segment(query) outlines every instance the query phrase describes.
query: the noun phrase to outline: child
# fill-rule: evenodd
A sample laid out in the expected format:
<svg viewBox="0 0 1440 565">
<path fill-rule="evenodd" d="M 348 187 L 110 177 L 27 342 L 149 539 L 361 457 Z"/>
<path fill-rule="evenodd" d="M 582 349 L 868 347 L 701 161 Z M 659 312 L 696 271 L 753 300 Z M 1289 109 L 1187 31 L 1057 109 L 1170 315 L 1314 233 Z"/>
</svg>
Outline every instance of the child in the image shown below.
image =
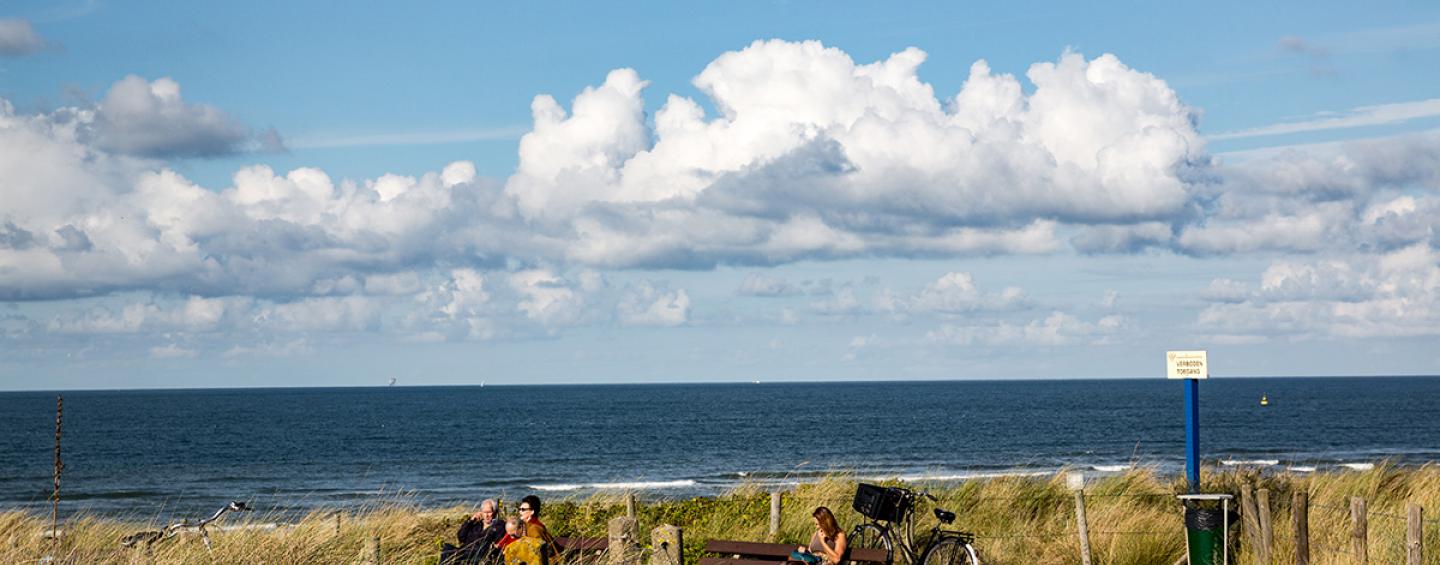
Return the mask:
<svg viewBox="0 0 1440 565">
<path fill-rule="evenodd" d="M 506 546 L 523 536 L 525 531 L 518 516 L 511 516 L 506 519 L 505 524 L 505 534 L 497 543 L 497 547 L 502 553 Z"/>
</svg>

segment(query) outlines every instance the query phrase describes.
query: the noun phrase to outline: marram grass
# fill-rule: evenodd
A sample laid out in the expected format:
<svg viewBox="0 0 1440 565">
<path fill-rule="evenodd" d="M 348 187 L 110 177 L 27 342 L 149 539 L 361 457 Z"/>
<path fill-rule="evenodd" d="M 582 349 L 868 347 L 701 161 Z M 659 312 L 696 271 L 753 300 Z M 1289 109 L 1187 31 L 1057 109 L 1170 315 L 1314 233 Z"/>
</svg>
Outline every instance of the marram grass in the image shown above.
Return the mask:
<svg viewBox="0 0 1440 565">
<path fill-rule="evenodd" d="M 214 549 L 207 551 L 197 535 L 184 535 L 156 544 L 151 552 L 120 547 L 122 536 L 160 525 L 79 515 L 63 522 L 58 545 L 48 538 L 48 518 L 21 512 L 0 512 L 0 563 L 98 563 L 215 563 L 294 564 L 359 562 L 377 536 L 385 563 L 435 563 L 440 543 L 452 540 L 456 527 L 473 508 L 421 509 L 402 501 L 342 512 L 317 512 L 278 527 L 274 516 L 243 514 L 225 516 L 218 524 L 231 529 L 211 532 Z M 1291 493 L 1301 488 L 1310 494 L 1311 562 L 1320 565 L 1351 563 L 1350 496 L 1368 499 L 1370 563 L 1404 563 L 1406 502 L 1415 502 L 1428 509 L 1425 527 L 1426 564 L 1440 561 L 1440 466 L 1402 468 L 1382 464 L 1369 471 L 1308 474 L 1261 474 L 1240 469 L 1205 473 L 1206 490 L 1238 493 L 1243 482 L 1270 490 L 1275 563 L 1293 563 L 1294 547 L 1290 510 Z M 1080 563 L 1074 501 L 1063 474 L 1047 477 L 1016 477 L 904 486 L 927 489 L 941 500 L 936 504 L 959 514 L 956 527 L 977 534 L 976 544 L 986 564 L 1042 565 Z M 1093 562 L 1099 565 L 1170 565 L 1185 552 L 1181 512 L 1173 496 L 1184 486 L 1144 468 L 1116 476 L 1091 479 L 1085 490 Z M 656 525 L 668 523 L 684 528 L 686 565 L 696 565 L 708 539 L 769 540 L 769 494 L 754 486 L 743 486 L 721 497 L 642 501 L 637 511 L 643 538 Z M 838 473 L 817 483 L 803 485 L 784 495 L 781 531 L 774 541 L 800 544 L 808 539 L 812 526 L 808 515 L 815 506 L 829 506 L 848 530 L 861 519 L 849 508 L 857 479 Z M 552 532 L 560 536 L 604 537 L 609 519 L 624 514 L 623 497 L 601 493 L 585 499 L 547 500 L 544 517 Z M 1246 565 L 1257 562 L 1245 540 L 1236 540 L 1231 562 Z M 927 532 L 935 522 L 928 503 L 920 506 L 917 532 Z M 1236 526 L 1231 537 L 1239 537 L 1244 529 Z"/>
</svg>

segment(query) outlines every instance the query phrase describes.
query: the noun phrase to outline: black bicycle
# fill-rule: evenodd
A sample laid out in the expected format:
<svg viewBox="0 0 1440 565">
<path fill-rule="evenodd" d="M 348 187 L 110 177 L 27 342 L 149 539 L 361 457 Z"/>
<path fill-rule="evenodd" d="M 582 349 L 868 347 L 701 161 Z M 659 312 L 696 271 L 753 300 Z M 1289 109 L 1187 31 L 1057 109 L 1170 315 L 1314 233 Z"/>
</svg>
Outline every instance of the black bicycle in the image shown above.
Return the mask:
<svg viewBox="0 0 1440 565">
<path fill-rule="evenodd" d="M 953 524 L 956 514 L 938 507 L 932 509 L 939 522 L 929 533 L 922 544 L 917 543 L 914 533 L 914 508 L 919 498 L 923 497 L 934 503 L 938 499 L 924 491 L 918 492 L 898 487 L 884 487 L 861 483 L 857 489 L 853 505 L 854 509 L 870 520 L 855 527 L 848 540 L 848 545 L 853 548 L 883 549 L 886 553 L 886 565 L 893 565 L 896 547 L 900 550 L 905 562 L 911 565 L 979 565 L 980 561 L 972 543 L 975 537 L 972 533 L 942 529 L 941 524 Z"/>
</svg>

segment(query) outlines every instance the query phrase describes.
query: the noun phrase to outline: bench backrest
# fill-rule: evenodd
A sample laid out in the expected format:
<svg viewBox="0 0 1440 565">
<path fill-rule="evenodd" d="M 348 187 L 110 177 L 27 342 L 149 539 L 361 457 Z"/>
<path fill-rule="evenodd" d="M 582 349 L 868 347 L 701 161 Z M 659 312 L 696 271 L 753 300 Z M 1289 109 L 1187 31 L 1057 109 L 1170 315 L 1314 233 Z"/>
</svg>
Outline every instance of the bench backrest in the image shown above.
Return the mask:
<svg viewBox="0 0 1440 565">
<path fill-rule="evenodd" d="M 608 538 L 556 537 L 555 542 L 561 552 L 584 551 L 605 551 L 608 547 Z"/>
<path fill-rule="evenodd" d="M 889 556 L 888 552 L 884 549 L 870 548 L 852 548 L 849 552 L 849 559 L 851 562 L 872 563 L 886 563 Z"/>
</svg>

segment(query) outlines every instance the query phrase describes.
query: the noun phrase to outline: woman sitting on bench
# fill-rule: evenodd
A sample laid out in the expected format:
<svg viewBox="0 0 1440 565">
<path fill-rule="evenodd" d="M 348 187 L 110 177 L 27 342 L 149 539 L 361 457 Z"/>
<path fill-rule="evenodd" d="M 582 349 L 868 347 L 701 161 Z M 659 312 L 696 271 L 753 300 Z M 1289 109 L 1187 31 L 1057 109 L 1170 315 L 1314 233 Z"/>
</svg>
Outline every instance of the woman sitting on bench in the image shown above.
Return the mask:
<svg viewBox="0 0 1440 565">
<path fill-rule="evenodd" d="M 548 531 L 544 524 L 540 521 L 541 505 L 540 499 L 534 495 L 528 495 L 522 499 L 518 507 L 519 515 L 525 526 L 525 536 L 541 539 L 552 551 L 556 550 L 555 539 Z"/>
<path fill-rule="evenodd" d="M 794 556 L 810 565 L 840 565 L 845 558 L 847 547 L 846 536 L 839 526 L 832 513 L 826 506 L 816 507 L 812 514 L 816 525 L 816 530 L 812 535 L 808 546 L 800 546 Z"/>
<path fill-rule="evenodd" d="M 504 550 L 504 560 L 507 565 L 549 565 L 555 562 L 559 550 L 553 537 L 539 518 L 541 505 L 539 498 L 533 495 L 528 495 L 521 500 L 518 506 L 520 521 L 520 537 L 507 543 Z"/>
</svg>

